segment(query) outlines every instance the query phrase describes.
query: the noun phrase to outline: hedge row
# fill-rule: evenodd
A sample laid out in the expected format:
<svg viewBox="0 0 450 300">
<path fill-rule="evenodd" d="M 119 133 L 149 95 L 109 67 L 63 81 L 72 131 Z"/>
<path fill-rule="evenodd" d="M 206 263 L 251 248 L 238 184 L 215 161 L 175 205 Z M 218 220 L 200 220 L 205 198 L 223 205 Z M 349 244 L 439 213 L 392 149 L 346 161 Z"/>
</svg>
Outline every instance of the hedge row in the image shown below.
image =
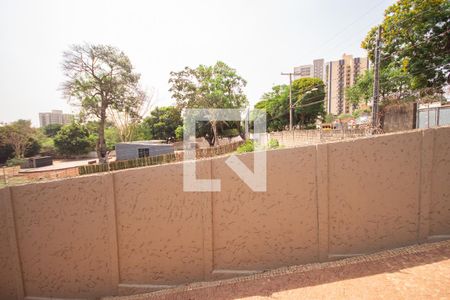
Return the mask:
<svg viewBox="0 0 450 300">
<path fill-rule="evenodd" d="M 132 168 L 154 165 L 172 162 L 177 160 L 176 154 L 168 154 L 156 156 L 152 156 L 140 158 L 124 161 L 117 161 L 111 162 L 107 164 L 100 164 L 81 166 L 79 168 L 79 174 L 82 175 L 110 171 Z"/>
<path fill-rule="evenodd" d="M 118 161 L 110 162 L 107 164 L 97 164 L 81 166 L 78 168 L 80 176 L 81 175 L 111 171 L 146 166 L 155 165 L 183 160 L 183 154 L 176 155 L 178 154 L 171 153 L 169 154 L 139 158 L 131 160 L 123 161 Z M 235 151 L 243 142 L 239 140 L 239 142 L 232 143 L 225 145 L 214 147 L 196 150 L 196 158 L 204 158 L 211 157 L 228 153 Z"/>
</svg>

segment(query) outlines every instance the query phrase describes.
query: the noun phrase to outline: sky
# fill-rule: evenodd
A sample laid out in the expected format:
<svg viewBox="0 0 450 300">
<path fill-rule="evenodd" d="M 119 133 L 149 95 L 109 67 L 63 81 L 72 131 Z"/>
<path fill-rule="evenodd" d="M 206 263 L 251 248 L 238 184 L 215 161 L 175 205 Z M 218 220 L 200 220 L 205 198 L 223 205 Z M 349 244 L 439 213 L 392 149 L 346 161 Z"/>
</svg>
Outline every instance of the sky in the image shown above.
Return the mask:
<svg viewBox="0 0 450 300">
<path fill-rule="evenodd" d="M 108 44 L 117 47 L 128 55 L 136 71 L 142 74 L 141 83 L 144 88 L 153 93 L 152 107 L 175 104 L 170 95 L 168 81 L 170 71 L 179 71 L 186 66 L 195 67 L 201 64 L 211 65 L 220 59 L 232 67 L 248 82 L 245 91 L 250 103 L 254 104 L 275 84 L 288 83 L 288 78 L 279 73 L 292 71 L 294 66 L 312 63 L 313 59 L 337 60 L 345 53 L 361 56 L 367 55 L 360 45 L 369 29 L 381 22 L 384 10 L 395 1 L 389 0 L 229 0 L 174 0 L 145 1 L 129 0 L 125 1 L 97 0 L 0 0 L 0 122 L 11 122 L 18 119 L 29 119 L 38 127 L 38 113 L 58 109 L 68 113 L 77 113 L 63 97 L 59 87 L 65 79 L 61 70 L 62 54 L 70 45 L 83 43 Z"/>
</svg>

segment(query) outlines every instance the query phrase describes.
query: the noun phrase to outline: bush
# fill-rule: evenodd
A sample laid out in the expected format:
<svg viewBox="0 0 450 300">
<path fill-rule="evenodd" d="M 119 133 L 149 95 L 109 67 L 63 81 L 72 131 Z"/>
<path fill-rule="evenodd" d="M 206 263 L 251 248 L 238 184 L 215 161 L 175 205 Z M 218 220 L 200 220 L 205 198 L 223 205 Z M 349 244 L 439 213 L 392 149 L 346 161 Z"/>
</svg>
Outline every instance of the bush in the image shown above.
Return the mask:
<svg viewBox="0 0 450 300">
<path fill-rule="evenodd" d="M 183 140 L 184 130 L 183 126 L 181 125 L 177 127 L 175 131 L 175 137 L 177 141 L 179 141 Z"/>
<path fill-rule="evenodd" d="M 268 149 L 275 149 L 279 148 L 280 145 L 279 144 L 278 140 L 271 138 L 268 143 Z"/>
<path fill-rule="evenodd" d="M 22 164 L 26 162 L 28 160 L 24 159 L 16 158 L 11 158 L 13 159 L 9 159 L 6 163 L 6 164 L 8 167 L 17 166 Z"/>
<path fill-rule="evenodd" d="M 243 144 L 237 148 L 237 153 L 241 153 L 252 152 L 254 151 L 254 142 L 252 140 L 248 140 Z"/>
<path fill-rule="evenodd" d="M 92 141 L 90 138 L 89 132 L 85 126 L 76 123 L 72 123 L 72 124 L 64 126 L 57 134 L 54 139 L 54 144 L 60 154 L 65 155 L 79 155 L 88 153 L 92 148 Z"/>
<path fill-rule="evenodd" d="M 10 159 L 14 157 L 14 150 L 11 144 L 4 144 L 2 145 L 0 140 L 0 164 L 4 164 L 5 163 Z"/>
<path fill-rule="evenodd" d="M 26 157 L 32 157 L 40 153 L 41 147 L 41 146 L 37 140 L 33 138 L 30 138 L 25 150 L 24 155 Z"/>
</svg>

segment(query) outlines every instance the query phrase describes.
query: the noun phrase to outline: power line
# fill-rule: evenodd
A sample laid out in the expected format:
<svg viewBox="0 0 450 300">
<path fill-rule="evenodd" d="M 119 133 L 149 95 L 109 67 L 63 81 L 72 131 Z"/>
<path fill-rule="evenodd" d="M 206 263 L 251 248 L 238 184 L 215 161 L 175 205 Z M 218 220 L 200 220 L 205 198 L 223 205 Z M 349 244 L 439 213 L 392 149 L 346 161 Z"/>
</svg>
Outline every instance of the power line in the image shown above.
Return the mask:
<svg viewBox="0 0 450 300">
<path fill-rule="evenodd" d="M 366 12 L 359 16 L 350 23 L 347 25 L 342 29 L 333 35 L 332 38 L 329 39 L 320 45 L 319 46 L 319 51 L 316 52 L 319 52 L 323 50 L 324 50 L 325 46 L 329 44 L 330 42 L 334 40 L 344 32 L 346 31 L 361 20 L 367 15 L 380 5 L 386 1 L 384 0 L 382 0 L 368 10 Z M 327 49 L 329 48 L 328 46 Z"/>
</svg>

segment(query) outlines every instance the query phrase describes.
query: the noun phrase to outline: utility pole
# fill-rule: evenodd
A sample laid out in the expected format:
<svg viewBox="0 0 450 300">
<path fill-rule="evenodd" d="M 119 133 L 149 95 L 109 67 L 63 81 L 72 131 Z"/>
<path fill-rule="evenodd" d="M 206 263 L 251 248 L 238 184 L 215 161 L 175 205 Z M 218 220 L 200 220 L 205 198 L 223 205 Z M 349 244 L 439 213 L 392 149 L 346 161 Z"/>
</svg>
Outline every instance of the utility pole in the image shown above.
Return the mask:
<svg viewBox="0 0 450 300">
<path fill-rule="evenodd" d="M 373 94 L 372 117 L 372 125 L 374 129 L 379 127 L 378 120 L 378 113 L 379 91 L 379 74 L 380 64 L 381 42 L 381 33 L 382 29 L 380 25 L 378 28 L 376 43 L 375 54 L 374 76 L 373 89 Z"/>
<path fill-rule="evenodd" d="M 280 75 L 289 76 L 289 130 L 292 131 L 293 127 L 293 115 L 292 96 L 292 76 L 296 74 L 294 73 L 280 73 L 282 74 Z"/>
</svg>

